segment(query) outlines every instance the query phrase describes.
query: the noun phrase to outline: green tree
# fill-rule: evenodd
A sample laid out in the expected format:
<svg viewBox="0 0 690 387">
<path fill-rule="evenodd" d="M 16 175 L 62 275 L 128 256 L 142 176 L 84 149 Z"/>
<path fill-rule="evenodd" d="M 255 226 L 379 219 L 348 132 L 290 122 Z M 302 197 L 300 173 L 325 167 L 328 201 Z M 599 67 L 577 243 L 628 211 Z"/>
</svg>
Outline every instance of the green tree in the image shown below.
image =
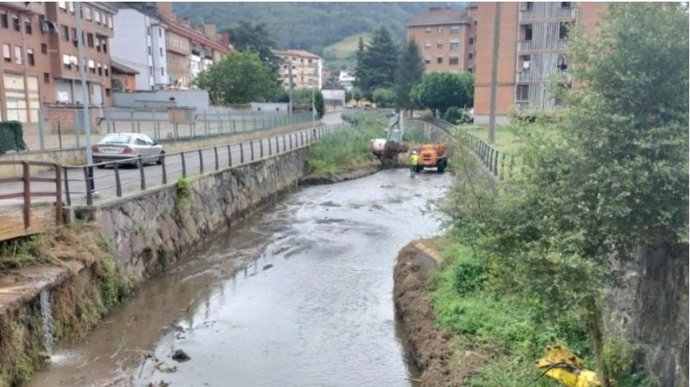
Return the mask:
<svg viewBox="0 0 690 387">
<path fill-rule="evenodd" d="M 417 43 L 412 39 L 408 44 L 405 50 L 402 51 L 395 75 L 395 90 L 397 94 L 396 105 L 399 109 L 409 109 L 413 107 L 412 99 L 410 95 L 413 85 L 421 81 L 424 71 L 424 65 Z"/>
<path fill-rule="evenodd" d="M 435 115 L 442 117 L 448 108 L 453 107 L 471 107 L 473 102 L 473 90 L 474 78 L 472 74 L 467 72 L 459 73 L 437 72 L 424 76 L 420 84 L 413 92 L 414 100 L 422 106 L 433 110 Z"/>
<path fill-rule="evenodd" d="M 396 93 L 395 89 L 391 88 L 378 88 L 373 91 L 372 102 L 376 103 L 378 107 L 390 107 L 394 106 L 396 99 Z"/>
<path fill-rule="evenodd" d="M 500 196 L 485 200 L 468 214 L 457 209 L 458 227 L 467 233 L 466 238 L 480 240 L 497 282 L 508 292 L 524 292 L 537 299 L 554 315 L 576 312 L 586 324 L 603 386 L 608 386 L 609 367 L 604 360 L 602 310 L 605 306 L 604 284 L 611 279 L 610 259 L 626 259 L 635 250 L 679 251 L 687 258 L 688 206 L 688 13 L 680 4 L 640 3 L 617 3 L 609 7 L 597 37 L 591 41 L 581 32 L 574 31 L 568 56 L 574 65 L 574 75 L 580 85 L 564 94 L 568 108 L 565 115 L 551 124 L 538 123 L 529 127 L 530 138 L 523 153 L 525 166 L 520 179 Z"/>
<path fill-rule="evenodd" d="M 251 50 L 258 53 L 261 60 L 270 64 L 271 68 L 277 72 L 279 65 L 279 58 L 272 53 L 271 48 L 275 46 L 274 42 L 264 23 L 254 25 L 245 21 L 240 21 L 236 27 L 230 30 L 233 46 L 237 50 Z"/>
<path fill-rule="evenodd" d="M 379 88 L 389 88 L 393 86 L 395 81 L 395 70 L 397 66 L 397 48 L 389 32 L 385 27 L 381 27 L 373 35 L 370 46 L 365 46 L 361 38 L 356 56 L 357 61 L 356 68 L 356 74 L 357 78 L 356 85 L 364 94 L 367 98 L 372 99 L 374 89 Z"/>
<path fill-rule="evenodd" d="M 252 51 L 237 51 L 221 60 L 199 75 L 196 82 L 197 86 L 208 91 L 214 104 L 261 102 L 265 101 L 278 93 L 280 89 L 277 78 L 269 66 L 260 59 L 258 54 Z"/>
</svg>

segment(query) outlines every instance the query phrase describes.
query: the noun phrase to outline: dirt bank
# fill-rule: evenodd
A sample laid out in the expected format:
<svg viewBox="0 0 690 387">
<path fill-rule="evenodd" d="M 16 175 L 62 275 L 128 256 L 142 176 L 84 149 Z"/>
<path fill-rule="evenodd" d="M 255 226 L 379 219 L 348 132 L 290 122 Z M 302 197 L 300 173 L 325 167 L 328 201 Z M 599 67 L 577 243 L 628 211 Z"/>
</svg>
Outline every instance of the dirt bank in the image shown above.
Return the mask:
<svg viewBox="0 0 690 387">
<path fill-rule="evenodd" d="M 420 380 L 420 385 L 432 387 L 459 385 L 452 374 L 450 365 L 452 354 L 448 343 L 454 337 L 450 331 L 438 328 L 435 323 L 435 315 L 427 294 L 433 289 L 427 282 L 429 274 L 439 266 L 438 258 L 424 241 L 416 241 L 409 244 L 400 251 L 394 271 L 394 299 L 396 310 L 396 314 L 401 324 L 407 347 L 421 371 Z"/>
<path fill-rule="evenodd" d="M 351 180 L 367 176 L 378 172 L 381 168 L 381 163 L 377 160 L 361 166 L 353 170 L 347 171 L 333 175 L 328 176 L 318 175 L 307 175 L 301 178 L 299 182 L 299 186 L 304 186 L 326 184 L 332 184 L 349 180 Z"/>
</svg>

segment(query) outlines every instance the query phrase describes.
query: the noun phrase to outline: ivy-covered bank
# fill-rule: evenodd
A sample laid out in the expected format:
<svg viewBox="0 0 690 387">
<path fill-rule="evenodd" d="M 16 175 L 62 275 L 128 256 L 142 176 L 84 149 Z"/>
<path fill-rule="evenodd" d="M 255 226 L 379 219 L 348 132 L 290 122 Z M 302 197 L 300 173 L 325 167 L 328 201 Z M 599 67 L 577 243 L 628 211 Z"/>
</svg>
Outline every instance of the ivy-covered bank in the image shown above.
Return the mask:
<svg viewBox="0 0 690 387">
<path fill-rule="evenodd" d="M 75 223 L 29 239 L 3 243 L 0 250 L 0 386 L 20 385 L 28 380 L 35 369 L 40 366 L 53 347 L 64 341 L 83 336 L 114 306 L 130 293 L 132 288 L 128 280 L 123 277 L 115 261 L 113 252 L 95 224 Z"/>
<path fill-rule="evenodd" d="M 534 365 L 548 345 L 564 344 L 584 359 L 586 366 L 599 374 L 603 386 L 683 386 L 688 384 L 688 64 L 687 9 L 681 4 L 619 3 L 607 10 L 597 37 L 591 41 L 577 30 L 571 31 L 568 59 L 580 65 L 571 70 L 580 87 L 571 89 L 554 87 L 553 91 L 568 107 L 552 117 L 533 114 L 513 117 L 510 129 L 524 140 L 520 152 L 522 171 L 512 179 L 498 182 L 496 187 L 479 177 L 479 167 L 471 156 L 455 157 L 459 181 L 445 209 L 449 217 L 449 243 L 444 247 L 445 268 L 433 277 L 431 298 L 438 324 L 456 334 L 450 345 L 456 353 L 467 350 L 481 353 L 484 360 L 463 381 L 470 386 L 554 386 Z"/>
</svg>

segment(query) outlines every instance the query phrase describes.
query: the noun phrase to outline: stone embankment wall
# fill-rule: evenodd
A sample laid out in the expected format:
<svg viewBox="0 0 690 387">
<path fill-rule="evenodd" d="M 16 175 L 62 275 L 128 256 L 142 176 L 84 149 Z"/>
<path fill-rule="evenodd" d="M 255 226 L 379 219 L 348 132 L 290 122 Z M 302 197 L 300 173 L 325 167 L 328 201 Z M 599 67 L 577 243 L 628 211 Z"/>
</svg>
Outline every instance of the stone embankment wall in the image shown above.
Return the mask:
<svg viewBox="0 0 690 387">
<path fill-rule="evenodd" d="M 75 209 L 75 217 L 92 220 L 101 225 L 103 233 L 112 243 L 116 252 L 116 258 L 127 276 L 135 282 L 160 272 L 199 244 L 235 225 L 252 209 L 269 203 L 280 194 L 296 187 L 303 174 L 303 168 L 307 152 L 306 148 L 212 174 L 188 178 L 182 183 L 146 191 L 136 196 L 97 207 L 84 207 Z"/>
<path fill-rule="evenodd" d="M 612 262 L 617 274 L 617 281 L 610 286 L 607 310 L 608 333 L 621 334 L 633 343 L 637 348 L 634 354 L 634 363 L 637 368 L 657 376 L 661 386 L 668 387 L 688 386 L 688 248 L 684 247 L 669 247 L 647 248 L 638 250 L 628 262 Z"/>
</svg>

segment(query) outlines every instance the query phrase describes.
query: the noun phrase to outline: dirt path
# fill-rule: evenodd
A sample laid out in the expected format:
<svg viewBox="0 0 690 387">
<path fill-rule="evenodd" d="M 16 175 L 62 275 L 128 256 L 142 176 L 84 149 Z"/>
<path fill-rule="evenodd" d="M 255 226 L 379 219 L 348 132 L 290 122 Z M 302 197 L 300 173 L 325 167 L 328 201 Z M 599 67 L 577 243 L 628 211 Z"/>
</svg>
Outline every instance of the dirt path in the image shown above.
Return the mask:
<svg viewBox="0 0 690 387">
<path fill-rule="evenodd" d="M 435 323 L 435 315 L 427 294 L 433 289 L 428 283 L 427 279 L 430 273 L 440 266 L 439 257 L 429 245 L 423 241 L 413 241 L 400 251 L 394 271 L 394 298 L 397 316 L 401 324 L 409 350 L 421 371 L 419 383 L 423 387 L 457 386 L 459 383 L 454 379 L 450 364 L 452 353 L 449 348 L 449 342 L 454 337 L 450 331 L 438 328 Z"/>
</svg>

